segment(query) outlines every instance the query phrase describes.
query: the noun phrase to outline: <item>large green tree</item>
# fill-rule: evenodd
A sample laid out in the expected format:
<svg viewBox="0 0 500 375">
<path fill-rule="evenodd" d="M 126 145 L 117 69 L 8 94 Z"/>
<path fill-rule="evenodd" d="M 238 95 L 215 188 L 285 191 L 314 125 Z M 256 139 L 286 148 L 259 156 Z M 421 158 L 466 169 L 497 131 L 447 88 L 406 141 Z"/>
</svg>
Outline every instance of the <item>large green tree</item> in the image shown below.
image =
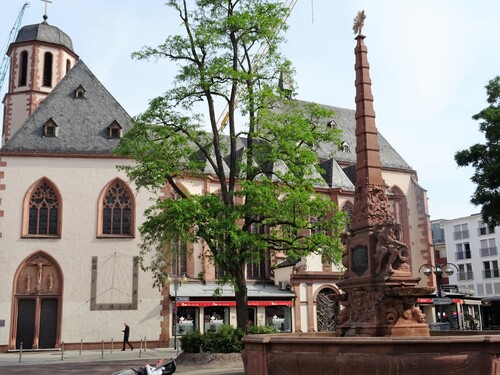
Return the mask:
<svg viewBox="0 0 500 375">
<path fill-rule="evenodd" d="M 248 321 L 246 265 L 268 256 L 270 251 L 282 251 L 292 258 L 298 258 L 314 252 L 321 253 L 326 261 L 338 261 L 342 252 L 338 234 L 344 227 L 344 218 L 330 198 L 316 193 L 314 185 L 321 180 L 315 148 L 324 143 L 338 142 L 338 131 L 325 125 L 333 114 L 318 105 L 298 103 L 277 89 L 277 78 L 282 72 L 290 73 L 289 63 L 280 56 L 278 49 L 288 10 L 279 0 L 196 0 L 192 10 L 188 6 L 192 1 L 171 0 L 166 3 L 177 12 L 183 27 L 182 35 L 169 36 L 159 47 L 145 47 L 133 57 L 140 59 L 166 58 L 178 64 L 179 70 L 172 87 L 163 95 L 152 100 L 147 110 L 136 118 L 132 130 L 125 135 L 117 151 L 136 160 L 135 164 L 124 169 L 137 186 L 152 190 L 171 185 L 177 199 L 158 199 L 146 213 L 146 220 L 141 227 L 143 267 L 152 270 L 160 287 L 165 281 L 165 267 L 168 257 L 168 244 L 174 240 L 205 243 L 210 251 L 210 258 L 221 273 L 221 281 L 231 283 L 235 290 L 238 327 L 245 329 Z M 186 193 L 179 182 L 191 178 L 207 178 L 207 174 L 212 174 L 211 181 L 218 184 L 216 192 L 196 195 Z M 228 120 L 224 135 L 220 127 L 217 108 L 227 106 Z M 151 251 L 153 256 L 145 257 Z"/>
<path fill-rule="evenodd" d="M 484 133 L 485 137 L 485 144 L 478 143 L 465 150 L 460 151 L 455 154 L 455 160 L 459 166 L 473 166 L 475 171 L 471 179 L 477 186 L 475 191 L 471 199 L 471 203 L 482 206 L 481 212 L 483 221 L 491 225 L 500 225 L 500 75 L 489 81 L 486 86 L 488 106 L 477 114 L 472 118 L 479 121 L 480 131 Z"/>
</svg>

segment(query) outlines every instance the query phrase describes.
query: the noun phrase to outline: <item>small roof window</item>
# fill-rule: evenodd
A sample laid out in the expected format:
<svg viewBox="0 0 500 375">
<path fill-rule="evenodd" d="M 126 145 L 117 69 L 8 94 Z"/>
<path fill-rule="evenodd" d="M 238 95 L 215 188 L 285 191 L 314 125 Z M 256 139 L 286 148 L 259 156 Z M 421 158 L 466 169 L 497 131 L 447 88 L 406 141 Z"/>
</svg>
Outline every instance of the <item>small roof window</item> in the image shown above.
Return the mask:
<svg viewBox="0 0 500 375">
<path fill-rule="evenodd" d="M 81 99 L 85 98 L 85 95 L 86 91 L 81 84 L 75 89 L 74 94 L 74 98 L 77 99 Z"/>
<path fill-rule="evenodd" d="M 348 142 L 346 141 L 342 141 L 340 149 L 341 147 L 342 152 L 348 153 L 352 152 L 350 150 L 350 146 Z"/>
<path fill-rule="evenodd" d="M 327 122 L 327 126 L 331 128 L 338 128 L 338 126 L 334 119 L 331 119 L 331 120 Z"/>
<path fill-rule="evenodd" d="M 108 138 L 111 139 L 118 139 L 122 137 L 122 127 L 115 119 L 108 127 Z"/>
<path fill-rule="evenodd" d="M 51 117 L 43 126 L 43 136 L 46 137 L 57 137 L 58 133 L 58 126 Z"/>
</svg>

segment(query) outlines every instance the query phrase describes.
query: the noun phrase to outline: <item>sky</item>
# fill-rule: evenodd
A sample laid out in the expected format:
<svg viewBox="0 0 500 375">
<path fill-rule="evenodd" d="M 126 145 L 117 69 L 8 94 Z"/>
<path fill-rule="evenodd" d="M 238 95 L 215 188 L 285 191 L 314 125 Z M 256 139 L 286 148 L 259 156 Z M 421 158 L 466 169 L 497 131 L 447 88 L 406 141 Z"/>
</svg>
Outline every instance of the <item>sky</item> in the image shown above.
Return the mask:
<svg viewBox="0 0 500 375">
<path fill-rule="evenodd" d="M 419 184 L 427 190 L 430 219 L 450 219 L 467 216 L 480 212 L 480 208 L 469 203 L 476 186 L 471 182 L 472 168 L 457 168 L 453 154 L 485 140 L 472 116 L 487 106 L 485 84 L 500 73 L 499 22 L 500 0 L 298 0 L 288 19 L 289 29 L 284 33 L 287 43 L 280 47 L 284 55 L 291 60 L 296 70 L 297 99 L 346 108 L 355 109 L 353 20 L 359 10 L 364 10 L 367 16 L 363 30 L 368 51 L 377 128 L 417 173 Z M 145 45 L 158 46 L 168 35 L 180 32 L 179 21 L 174 11 L 164 5 L 165 0 L 53 0 L 47 5 L 48 23 L 58 27 L 71 37 L 75 51 L 122 106 L 133 116 L 143 112 L 151 99 L 161 94 L 170 87 L 177 67 L 166 60 L 148 62 L 133 60 L 130 54 Z M 0 0 L 0 45 L 4 47 L 24 0 Z M 24 15 L 22 25 L 41 23 L 45 5 L 42 0 L 32 0 Z M 8 86 L 5 82 L 0 93 L 2 99 Z"/>
</svg>

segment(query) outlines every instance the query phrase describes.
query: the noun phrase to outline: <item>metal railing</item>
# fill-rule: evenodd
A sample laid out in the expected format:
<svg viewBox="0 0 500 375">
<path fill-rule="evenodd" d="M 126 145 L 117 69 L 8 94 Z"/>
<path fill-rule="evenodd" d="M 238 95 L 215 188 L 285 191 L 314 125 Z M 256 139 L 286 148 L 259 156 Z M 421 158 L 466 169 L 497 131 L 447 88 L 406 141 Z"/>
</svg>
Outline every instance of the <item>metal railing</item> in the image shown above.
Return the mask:
<svg viewBox="0 0 500 375">
<path fill-rule="evenodd" d="M 490 247 L 480 248 L 481 257 L 494 256 L 498 255 L 497 247 L 495 245 L 494 247 Z"/>
</svg>

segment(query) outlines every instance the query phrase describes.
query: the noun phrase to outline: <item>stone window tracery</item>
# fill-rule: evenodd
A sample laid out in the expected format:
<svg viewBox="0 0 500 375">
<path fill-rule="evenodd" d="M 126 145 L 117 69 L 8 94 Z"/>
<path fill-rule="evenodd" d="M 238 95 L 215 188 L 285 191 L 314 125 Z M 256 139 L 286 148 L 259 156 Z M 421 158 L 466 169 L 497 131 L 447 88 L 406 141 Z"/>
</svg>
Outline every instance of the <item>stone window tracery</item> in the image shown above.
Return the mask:
<svg viewBox="0 0 500 375">
<path fill-rule="evenodd" d="M 26 210 L 24 230 L 24 235 L 31 236 L 46 236 L 51 237 L 60 235 L 60 198 L 56 190 L 49 181 L 43 180 L 32 189 L 26 204 Z"/>
<path fill-rule="evenodd" d="M 101 223 L 98 234 L 102 236 L 133 236 L 134 214 L 134 199 L 129 189 L 122 181 L 117 179 L 110 184 L 104 191 L 100 200 L 100 223 Z"/>
</svg>

